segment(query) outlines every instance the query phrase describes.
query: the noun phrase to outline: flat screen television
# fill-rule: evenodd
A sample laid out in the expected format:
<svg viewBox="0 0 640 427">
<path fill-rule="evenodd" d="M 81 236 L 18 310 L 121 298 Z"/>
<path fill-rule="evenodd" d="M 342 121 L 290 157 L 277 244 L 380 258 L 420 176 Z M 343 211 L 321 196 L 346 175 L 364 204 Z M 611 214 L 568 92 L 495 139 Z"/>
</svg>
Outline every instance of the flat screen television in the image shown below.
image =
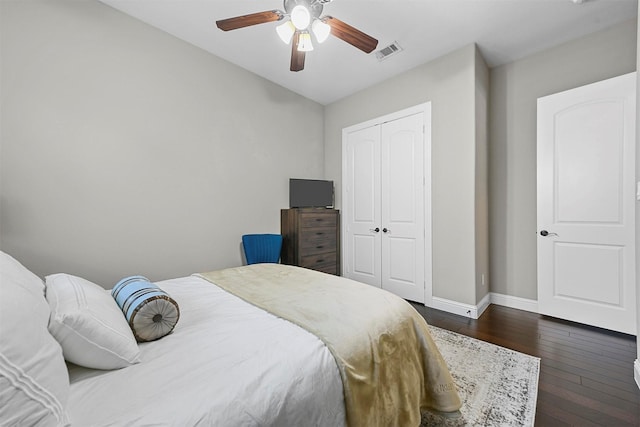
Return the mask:
<svg viewBox="0 0 640 427">
<path fill-rule="evenodd" d="M 291 178 L 289 182 L 289 200 L 290 208 L 311 207 L 333 207 L 334 203 L 334 190 L 333 181 L 323 180 L 299 179 Z"/>
</svg>

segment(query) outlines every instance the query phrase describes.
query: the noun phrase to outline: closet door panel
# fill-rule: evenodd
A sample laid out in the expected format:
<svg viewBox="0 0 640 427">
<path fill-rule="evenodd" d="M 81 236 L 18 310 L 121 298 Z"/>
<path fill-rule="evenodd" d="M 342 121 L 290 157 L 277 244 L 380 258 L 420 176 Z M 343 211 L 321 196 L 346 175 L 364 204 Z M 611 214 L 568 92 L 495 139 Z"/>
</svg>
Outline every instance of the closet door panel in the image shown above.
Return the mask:
<svg viewBox="0 0 640 427">
<path fill-rule="evenodd" d="M 344 181 L 347 196 L 343 202 L 347 208 L 343 217 L 346 222 L 346 232 L 344 238 L 345 252 L 345 275 L 353 279 L 379 287 L 381 286 L 381 265 L 379 260 L 381 256 L 380 237 L 381 210 L 380 189 L 380 126 L 371 127 L 353 132 L 347 135 L 346 166 Z"/>
<path fill-rule="evenodd" d="M 407 299 L 424 303 L 424 260 L 425 254 L 424 225 L 424 114 L 415 114 L 385 123 L 381 126 L 381 188 L 382 210 L 382 287 Z"/>
</svg>

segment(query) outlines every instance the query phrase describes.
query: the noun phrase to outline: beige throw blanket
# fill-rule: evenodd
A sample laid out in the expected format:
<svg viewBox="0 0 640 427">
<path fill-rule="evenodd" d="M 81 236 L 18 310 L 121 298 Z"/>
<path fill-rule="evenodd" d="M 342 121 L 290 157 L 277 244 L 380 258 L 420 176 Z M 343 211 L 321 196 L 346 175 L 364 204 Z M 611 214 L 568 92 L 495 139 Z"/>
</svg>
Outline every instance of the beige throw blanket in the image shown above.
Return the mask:
<svg viewBox="0 0 640 427">
<path fill-rule="evenodd" d="M 425 320 L 404 300 L 383 290 L 344 278 L 297 267 L 277 264 L 257 264 L 204 273 L 198 275 L 252 304 L 302 327 L 319 337 L 327 346 L 335 358 L 343 383 L 347 422 L 350 427 L 363 426 L 419 426 L 421 418 L 421 410 L 433 410 L 441 412 L 456 412 L 461 405 L 453 380 L 448 369 L 431 337 Z"/>
</svg>

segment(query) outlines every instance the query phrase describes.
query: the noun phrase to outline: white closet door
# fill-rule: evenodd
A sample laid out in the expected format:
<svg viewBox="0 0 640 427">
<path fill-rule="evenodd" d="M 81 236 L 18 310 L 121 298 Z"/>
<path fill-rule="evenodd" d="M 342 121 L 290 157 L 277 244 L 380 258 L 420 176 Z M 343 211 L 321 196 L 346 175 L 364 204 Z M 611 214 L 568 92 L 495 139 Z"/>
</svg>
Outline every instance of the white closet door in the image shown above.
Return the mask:
<svg viewBox="0 0 640 427">
<path fill-rule="evenodd" d="M 634 73 L 538 99 L 538 304 L 540 313 L 631 334 L 636 334 L 635 244 L 635 73 Z"/>
<path fill-rule="evenodd" d="M 424 115 L 420 113 L 385 123 L 381 127 L 381 174 L 382 182 L 381 189 L 382 211 L 382 287 L 406 299 L 423 303 L 425 299 L 424 266 L 425 255 L 424 208 Z"/>
<path fill-rule="evenodd" d="M 425 104 L 343 130 L 343 198 L 342 202 L 343 226 L 343 274 L 347 277 L 388 290 L 408 300 L 425 303 L 425 286 L 430 296 L 431 284 L 430 159 L 430 141 L 424 127 L 430 123 L 430 104 Z"/>
<path fill-rule="evenodd" d="M 343 184 L 345 188 L 343 203 L 343 220 L 347 230 L 343 233 L 344 245 L 344 258 L 343 266 L 345 276 L 361 282 L 376 286 L 381 288 L 381 210 L 380 187 L 380 127 L 376 125 L 346 134 L 346 150 L 344 163 Z"/>
</svg>

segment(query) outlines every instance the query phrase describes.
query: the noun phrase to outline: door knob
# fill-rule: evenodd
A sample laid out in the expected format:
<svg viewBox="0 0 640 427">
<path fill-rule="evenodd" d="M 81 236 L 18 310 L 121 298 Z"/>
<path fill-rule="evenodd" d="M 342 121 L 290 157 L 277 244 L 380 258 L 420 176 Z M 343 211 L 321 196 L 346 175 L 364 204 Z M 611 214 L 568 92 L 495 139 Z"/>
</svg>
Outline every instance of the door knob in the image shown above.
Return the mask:
<svg viewBox="0 0 640 427">
<path fill-rule="evenodd" d="M 391 232 L 390 231 L 390 229 L 384 228 L 383 227 L 383 231 L 382 229 L 383 233 Z"/>
<path fill-rule="evenodd" d="M 377 226 L 375 229 L 370 229 L 370 231 L 378 233 L 380 230 Z"/>
<path fill-rule="evenodd" d="M 541 232 L 540 230 L 540 235 L 544 237 L 551 236 L 558 236 L 558 234 L 557 233 L 549 232 L 546 230 L 542 230 Z"/>
</svg>

